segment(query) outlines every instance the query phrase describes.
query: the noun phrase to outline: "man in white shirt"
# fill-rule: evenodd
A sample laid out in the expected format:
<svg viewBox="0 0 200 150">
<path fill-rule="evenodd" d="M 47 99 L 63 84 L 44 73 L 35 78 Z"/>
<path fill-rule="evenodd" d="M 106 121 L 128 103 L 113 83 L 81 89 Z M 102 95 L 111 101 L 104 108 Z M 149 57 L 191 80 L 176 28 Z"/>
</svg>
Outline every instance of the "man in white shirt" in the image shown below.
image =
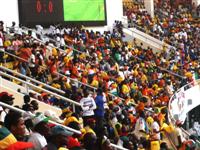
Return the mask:
<svg viewBox="0 0 200 150">
<path fill-rule="evenodd" d="M 83 95 L 83 97 L 80 101 L 81 107 L 83 111 L 82 117 L 83 115 L 83 121 L 85 127 L 87 120 L 87 119 L 94 118 L 94 111 L 96 108 L 96 104 L 94 100 L 90 95 L 89 97 L 89 92 L 87 90 L 83 90 L 84 97 Z"/>
<path fill-rule="evenodd" d="M 136 122 L 135 127 L 134 133 L 137 137 L 139 139 L 142 137 L 146 137 L 147 131 L 147 125 L 145 121 L 145 116 L 144 112 L 141 112 L 139 115 L 139 117 Z"/>
</svg>

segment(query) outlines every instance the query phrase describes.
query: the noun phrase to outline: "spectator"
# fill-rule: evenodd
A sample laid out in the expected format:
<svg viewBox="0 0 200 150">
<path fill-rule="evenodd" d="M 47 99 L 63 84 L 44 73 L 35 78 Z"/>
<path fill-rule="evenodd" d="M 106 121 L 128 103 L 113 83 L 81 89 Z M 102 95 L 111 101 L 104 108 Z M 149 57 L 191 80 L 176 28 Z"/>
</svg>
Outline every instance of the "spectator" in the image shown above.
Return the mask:
<svg viewBox="0 0 200 150">
<path fill-rule="evenodd" d="M 94 111 L 96 108 L 96 104 L 94 100 L 89 94 L 88 90 L 85 89 L 83 92 L 83 96 L 84 95 L 82 99 L 80 101 L 81 107 L 83 111 L 83 121 L 85 127 L 86 123 L 87 119 L 94 118 Z"/>
<path fill-rule="evenodd" d="M 27 139 L 26 135 L 25 137 L 26 133 L 26 127 L 24 123 L 24 120 L 21 114 L 17 112 L 9 111 L 9 112 L 5 117 L 4 123 L 5 127 L 7 127 L 16 138 L 17 140 L 22 141 L 26 141 Z"/>
<path fill-rule="evenodd" d="M 97 127 L 98 129 L 97 130 L 102 127 L 103 127 L 103 123 L 104 121 L 103 122 L 104 116 L 104 112 L 105 114 L 104 107 L 104 100 L 105 102 L 102 89 L 98 88 L 100 89 L 97 89 L 97 96 L 95 98 L 95 102 L 97 107 L 95 111 L 96 122 L 98 126 Z"/>
<path fill-rule="evenodd" d="M 60 148 L 61 147 L 66 147 L 68 142 L 68 137 L 73 135 L 73 133 L 68 131 L 62 127 L 60 126 L 56 126 L 51 129 L 51 134 L 52 134 L 50 139 L 50 143 L 49 141 L 46 147 L 47 147 L 47 150 L 56 150 Z"/>
<path fill-rule="evenodd" d="M 33 123 L 33 132 L 30 136 L 28 140 L 28 141 L 33 143 L 34 147 L 34 148 L 28 150 L 42 150 L 47 144 L 47 140 L 45 140 L 49 137 L 50 133 L 50 129 L 48 125 L 48 120 L 50 119 L 46 117 L 42 114 L 37 114 L 36 117 L 34 117 L 32 121 Z"/>
<path fill-rule="evenodd" d="M 97 137 L 94 135 L 96 134 L 94 134 L 90 132 L 85 134 L 83 139 L 84 147 L 88 150 L 92 150 L 96 149 L 96 143 Z"/>
<path fill-rule="evenodd" d="M 30 101 L 30 96 L 28 95 L 24 95 L 23 99 L 24 97 L 24 106 L 23 104 L 22 109 L 26 111 L 30 111 L 30 106 L 31 108 Z"/>
<path fill-rule="evenodd" d="M 5 103 L 9 105 L 13 105 L 14 101 L 12 100 L 14 100 L 13 95 L 12 95 L 7 92 L 1 92 L 0 95 L 0 102 L 1 102 Z M 8 110 L 1 106 L 0 107 L 0 125 L 2 125 L 4 121 L 5 117 L 8 112 Z"/>
<path fill-rule="evenodd" d="M 1 128 L 0 129 L 0 149 L 2 150 L 6 149 L 7 150 L 26 150 L 28 148 L 32 148 L 34 147 L 32 143 L 28 142 L 21 142 L 17 141 L 13 134 L 11 133 L 10 132 L 7 128 L 3 127 Z"/>
</svg>

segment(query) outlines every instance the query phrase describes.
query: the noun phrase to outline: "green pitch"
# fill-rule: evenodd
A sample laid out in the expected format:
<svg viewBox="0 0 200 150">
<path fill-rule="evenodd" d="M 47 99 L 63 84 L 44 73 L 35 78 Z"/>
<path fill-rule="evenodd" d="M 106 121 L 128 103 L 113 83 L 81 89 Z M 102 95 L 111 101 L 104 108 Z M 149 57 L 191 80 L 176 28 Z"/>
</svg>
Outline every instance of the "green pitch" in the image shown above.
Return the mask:
<svg viewBox="0 0 200 150">
<path fill-rule="evenodd" d="M 104 21 L 105 19 L 105 13 L 104 0 L 63 0 L 64 21 Z"/>
</svg>

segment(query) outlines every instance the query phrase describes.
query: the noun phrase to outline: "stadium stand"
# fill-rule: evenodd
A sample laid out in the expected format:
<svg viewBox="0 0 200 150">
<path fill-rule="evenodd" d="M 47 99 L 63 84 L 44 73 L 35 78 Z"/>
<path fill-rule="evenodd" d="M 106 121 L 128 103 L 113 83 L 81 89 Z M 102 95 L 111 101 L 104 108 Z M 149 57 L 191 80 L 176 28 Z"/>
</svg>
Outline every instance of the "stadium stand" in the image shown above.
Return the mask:
<svg viewBox="0 0 200 150">
<path fill-rule="evenodd" d="M 121 21 L 116 21 L 111 31 L 97 32 L 81 27 L 69 27 L 61 25 L 53 26 L 44 29 L 41 25 L 33 29 L 25 27 L 9 28 L 4 29 L 2 21 L 0 24 L 0 121 L 1 125 L 0 132 L 0 149 L 15 149 L 46 150 L 62 149 L 112 150 L 116 149 L 129 150 L 158 150 L 179 149 L 183 150 L 190 149 L 199 149 L 198 141 L 199 135 L 195 136 L 190 134 L 182 128 L 183 124 L 179 119 L 173 120 L 170 107 L 180 89 L 184 88 L 186 84 L 193 85 L 200 78 L 199 19 L 193 9 L 183 4 L 173 6 L 181 9 L 170 8 L 169 3 L 165 3 L 166 7 L 173 10 L 174 18 L 161 18 L 158 14 L 152 19 L 146 12 L 142 1 L 138 0 L 134 1 L 123 1 L 124 7 L 124 12 L 127 16 L 129 21 L 129 27 L 134 27 L 148 34 L 173 46 L 169 51 L 164 48 L 159 52 L 155 52 L 151 47 L 144 48 L 143 44 L 135 41 L 123 41 L 125 35 L 123 31 L 124 26 Z M 166 15 L 172 16 L 167 8 Z M 193 86 L 186 86 L 185 92 Z M 156 3 L 158 8 L 160 3 Z"/>
</svg>

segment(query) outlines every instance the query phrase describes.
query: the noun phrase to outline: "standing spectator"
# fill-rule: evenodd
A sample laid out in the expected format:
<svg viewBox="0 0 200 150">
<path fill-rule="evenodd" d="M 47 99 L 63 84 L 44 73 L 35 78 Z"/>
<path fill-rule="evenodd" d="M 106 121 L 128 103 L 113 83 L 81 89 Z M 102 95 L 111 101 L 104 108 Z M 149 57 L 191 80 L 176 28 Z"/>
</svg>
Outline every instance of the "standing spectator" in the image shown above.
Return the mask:
<svg viewBox="0 0 200 150">
<path fill-rule="evenodd" d="M 185 137 L 184 139 L 183 134 L 181 130 L 182 122 L 178 120 L 176 122 L 176 126 L 178 127 L 175 128 L 174 135 L 175 133 L 174 137 L 174 141 L 173 141 L 175 145 L 177 148 L 178 149 L 180 149 L 182 147 L 182 143 L 185 141 Z"/>
<path fill-rule="evenodd" d="M 84 95 L 82 99 L 80 101 L 81 107 L 83 111 L 83 119 L 84 125 L 85 127 L 87 119 L 93 118 L 94 116 L 94 111 L 96 108 L 96 104 L 94 100 L 89 94 L 88 90 L 83 90 L 83 95 Z"/>
<path fill-rule="evenodd" d="M 96 122 L 98 126 L 97 127 L 98 129 L 97 130 L 102 127 L 103 127 L 103 120 L 105 111 L 104 110 L 104 100 L 105 96 L 104 98 L 102 89 L 99 88 L 97 91 L 97 95 L 95 99 L 95 101 L 97 108 L 95 111 Z"/>
</svg>

